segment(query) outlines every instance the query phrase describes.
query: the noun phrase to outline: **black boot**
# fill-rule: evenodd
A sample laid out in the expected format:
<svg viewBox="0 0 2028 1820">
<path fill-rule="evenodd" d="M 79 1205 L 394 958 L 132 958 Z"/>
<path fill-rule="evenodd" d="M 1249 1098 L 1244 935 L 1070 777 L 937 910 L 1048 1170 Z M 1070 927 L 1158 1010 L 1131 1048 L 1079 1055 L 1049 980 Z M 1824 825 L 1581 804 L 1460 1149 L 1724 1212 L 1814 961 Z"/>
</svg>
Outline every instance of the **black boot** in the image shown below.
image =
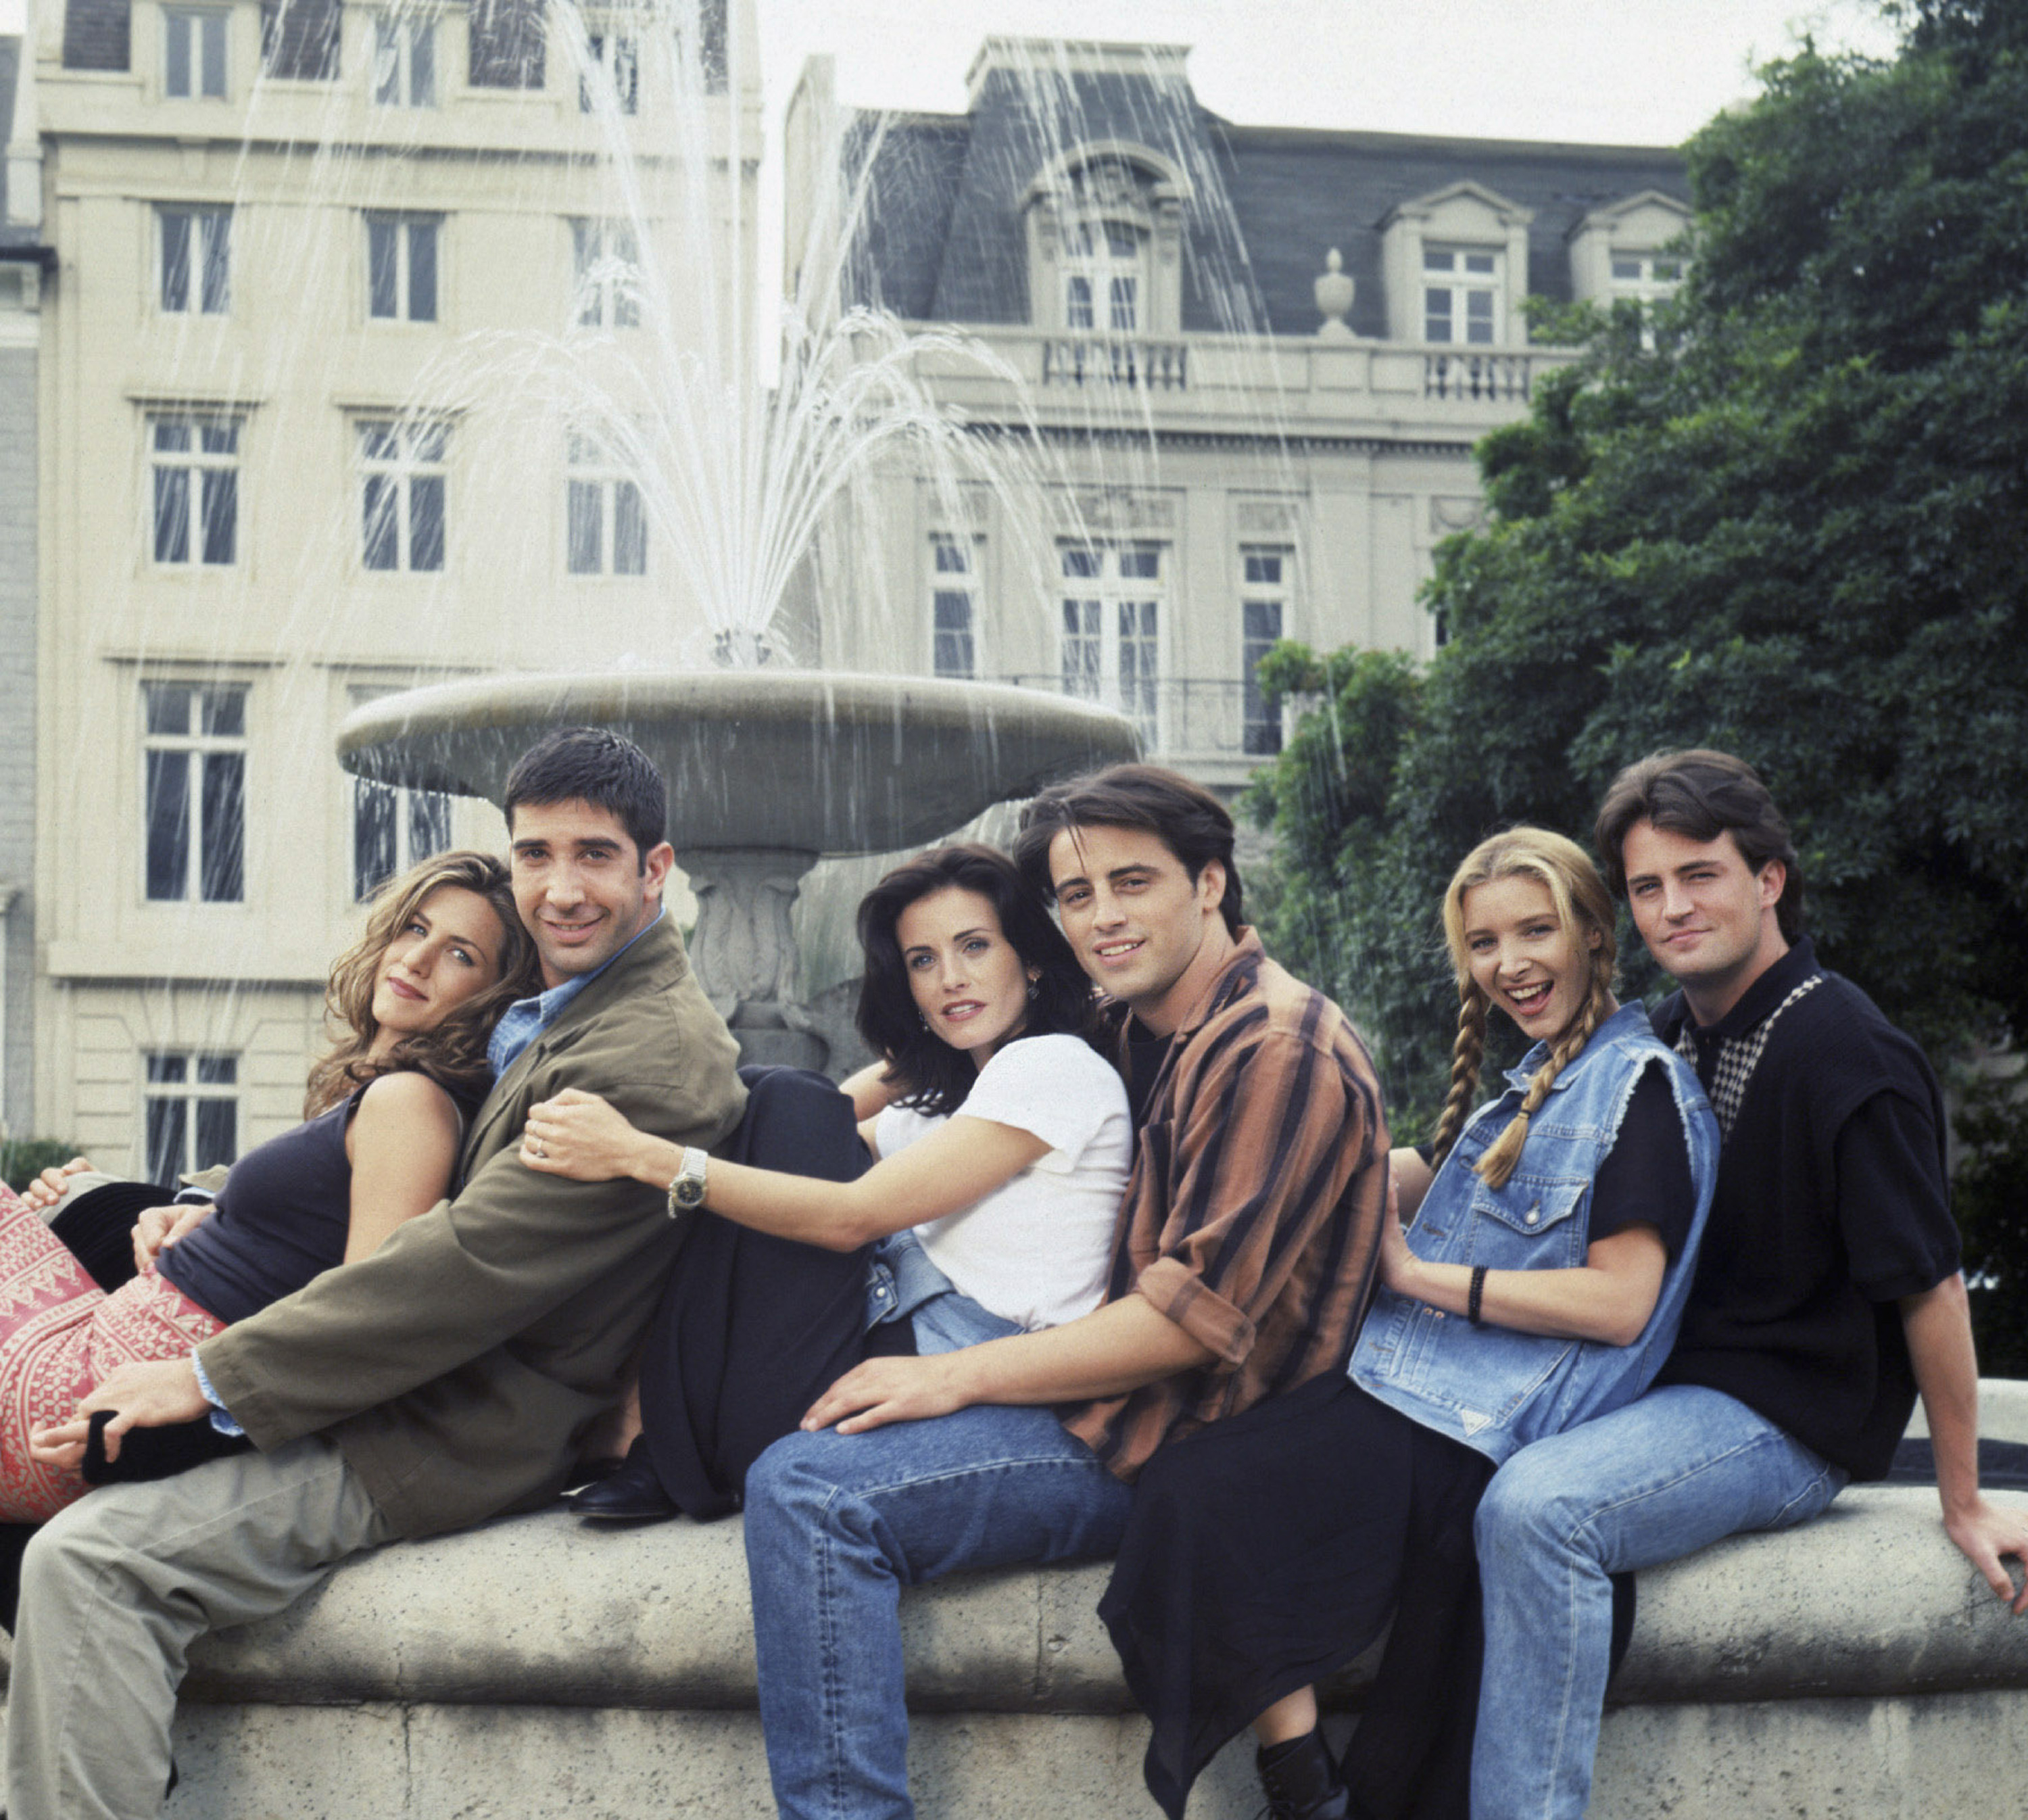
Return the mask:
<svg viewBox="0 0 2028 1820">
<path fill-rule="evenodd" d="M 1314 1729 L 1298 1738 L 1256 1751 L 1256 1769 L 1269 1802 L 1265 1820 L 1348 1820 L 1351 1800 L 1319 1730 Z"/>
<path fill-rule="evenodd" d="M 637 1522 L 666 1519 L 680 1514 L 679 1508 L 668 1496 L 657 1474 L 644 1437 L 637 1437 L 620 1467 L 608 1476 L 595 1481 L 565 1498 L 566 1505 L 581 1517 L 600 1521 Z"/>
</svg>

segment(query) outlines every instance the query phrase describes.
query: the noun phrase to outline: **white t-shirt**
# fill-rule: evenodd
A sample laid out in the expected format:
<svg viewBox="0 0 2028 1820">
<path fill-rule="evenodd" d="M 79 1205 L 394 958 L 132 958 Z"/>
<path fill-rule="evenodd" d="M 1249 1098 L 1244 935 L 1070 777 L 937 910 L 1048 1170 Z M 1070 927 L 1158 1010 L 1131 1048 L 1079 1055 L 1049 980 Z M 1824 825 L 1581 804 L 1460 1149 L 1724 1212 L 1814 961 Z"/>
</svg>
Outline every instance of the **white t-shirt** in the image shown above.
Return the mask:
<svg viewBox="0 0 2028 1820">
<path fill-rule="evenodd" d="M 1031 1133 L 1053 1147 L 1043 1156 L 973 1205 L 915 1229 L 925 1251 L 958 1289 L 1001 1317 L 1032 1331 L 1090 1313 L 1103 1300 L 1114 1230 L 1131 1161 L 1133 1141 L 1125 1086 L 1117 1072 L 1082 1040 L 1065 1034 L 1016 1039 L 990 1057 L 958 1112 Z M 891 1105 L 879 1113 L 875 1135 L 879 1156 L 888 1157 L 946 1123 L 946 1117 Z"/>
</svg>

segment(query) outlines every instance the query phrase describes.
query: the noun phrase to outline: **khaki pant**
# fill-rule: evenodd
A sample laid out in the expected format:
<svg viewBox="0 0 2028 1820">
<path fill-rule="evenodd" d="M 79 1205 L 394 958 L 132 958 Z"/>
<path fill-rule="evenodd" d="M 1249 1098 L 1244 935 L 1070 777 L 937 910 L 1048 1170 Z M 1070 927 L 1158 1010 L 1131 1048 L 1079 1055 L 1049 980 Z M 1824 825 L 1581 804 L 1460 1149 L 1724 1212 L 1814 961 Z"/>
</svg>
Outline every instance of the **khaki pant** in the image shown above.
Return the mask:
<svg viewBox="0 0 2028 1820">
<path fill-rule="evenodd" d="M 62 1512 L 37 1533 L 24 1557 L 8 1710 L 6 1814 L 13 1820 L 145 1820 L 160 1809 L 169 1770 L 169 1727 L 191 1643 L 204 1632 L 274 1614 L 295 1600 L 348 1556 L 391 1539 L 388 1525 L 332 1443 L 310 1437 L 272 1451 L 234 1455 L 159 1482 L 104 1486 Z"/>
</svg>

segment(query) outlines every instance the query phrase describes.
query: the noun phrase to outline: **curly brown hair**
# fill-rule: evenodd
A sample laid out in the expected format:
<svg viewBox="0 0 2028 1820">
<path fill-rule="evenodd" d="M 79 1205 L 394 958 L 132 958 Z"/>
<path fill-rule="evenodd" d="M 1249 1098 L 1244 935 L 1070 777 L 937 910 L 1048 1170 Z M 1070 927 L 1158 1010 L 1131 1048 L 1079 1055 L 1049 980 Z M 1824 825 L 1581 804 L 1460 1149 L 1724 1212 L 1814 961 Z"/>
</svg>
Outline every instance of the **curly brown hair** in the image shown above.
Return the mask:
<svg viewBox="0 0 2028 1820">
<path fill-rule="evenodd" d="M 538 956 L 515 907 L 507 865 L 492 854 L 456 849 L 435 856 L 383 885 L 373 897 L 363 934 L 333 963 L 326 985 L 325 1009 L 334 1047 L 310 1071 L 304 1115 L 313 1118 L 381 1074 L 405 1071 L 420 1071 L 461 1099 L 483 1098 L 492 1080 L 486 1050 L 494 1025 L 509 1004 L 541 990 Z M 380 963 L 390 944 L 430 895 L 450 886 L 481 896 L 494 910 L 501 927 L 498 977 L 492 985 L 461 1003 L 435 1027 L 405 1037 L 383 1056 L 368 1057 L 379 1028 L 372 1008 Z"/>
</svg>

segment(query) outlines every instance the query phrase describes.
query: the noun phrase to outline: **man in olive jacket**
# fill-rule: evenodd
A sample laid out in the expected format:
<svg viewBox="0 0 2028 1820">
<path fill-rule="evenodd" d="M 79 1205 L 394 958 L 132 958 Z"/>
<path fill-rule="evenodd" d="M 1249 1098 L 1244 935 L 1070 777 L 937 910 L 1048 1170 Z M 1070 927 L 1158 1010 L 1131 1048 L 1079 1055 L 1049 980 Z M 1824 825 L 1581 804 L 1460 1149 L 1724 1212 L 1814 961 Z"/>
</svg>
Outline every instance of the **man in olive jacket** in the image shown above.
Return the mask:
<svg viewBox="0 0 2028 1820">
<path fill-rule="evenodd" d="M 509 1009 L 493 1040 L 498 1077 L 468 1138 L 459 1194 L 401 1227 L 372 1256 L 340 1268 L 202 1345 L 191 1360 L 124 1368 L 80 1408 L 118 1410 L 107 1431 L 109 1455 L 127 1428 L 191 1419 L 213 1408 L 244 1428 L 257 1447 L 157 1482 L 105 1486 L 46 1526 L 26 1553 L 9 1700 L 7 1811 L 16 1820 L 124 1820 L 157 1811 L 169 1774 L 168 1728 L 189 1644 L 204 1632 L 281 1610 L 350 1555 L 392 1540 L 424 1537 L 542 1503 L 561 1488 L 581 1432 L 620 1393 L 622 1374 L 675 1260 L 679 1237 L 661 1193 L 626 1182 L 579 1183 L 531 1172 L 516 1158 L 528 1106 L 573 1086 L 605 1095 L 637 1124 L 681 1145 L 708 1147 L 729 1134 L 744 1103 L 733 1041 L 691 975 L 681 941 L 659 901 L 669 864 L 663 780 L 639 749 L 599 729 L 568 729 L 548 737 L 516 765 L 505 796 L 516 904 L 540 953 L 545 992 Z"/>
</svg>

